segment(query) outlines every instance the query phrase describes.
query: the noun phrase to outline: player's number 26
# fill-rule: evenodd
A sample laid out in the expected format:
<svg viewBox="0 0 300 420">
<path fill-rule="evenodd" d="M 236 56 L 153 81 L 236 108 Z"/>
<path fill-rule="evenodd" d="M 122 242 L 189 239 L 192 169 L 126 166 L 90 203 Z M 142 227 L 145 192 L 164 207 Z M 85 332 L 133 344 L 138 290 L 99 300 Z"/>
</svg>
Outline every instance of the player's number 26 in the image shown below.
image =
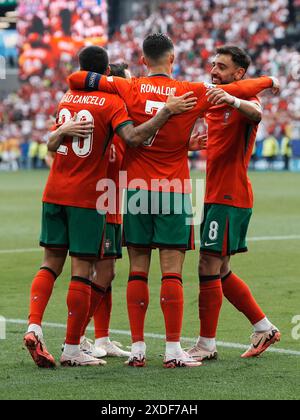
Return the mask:
<svg viewBox="0 0 300 420">
<path fill-rule="evenodd" d="M 83 139 L 78 138 L 80 137 L 73 137 L 72 142 L 72 148 L 74 152 L 77 156 L 81 158 L 85 158 L 89 156 L 92 150 L 93 142 L 93 134 L 91 134 Z M 62 124 L 71 120 L 72 118 L 72 113 L 67 109 L 65 108 L 60 111 L 58 118 L 58 124 Z M 76 120 L 78 122 L 85 120 L 94 124 L 94 119 L 91 113 L 87 110 L 81 110 L 78 114 Z M 68 147 L 64 145 L 61 145 L 57 152 L 64 155 L 68 155 Z"/>
</svg>

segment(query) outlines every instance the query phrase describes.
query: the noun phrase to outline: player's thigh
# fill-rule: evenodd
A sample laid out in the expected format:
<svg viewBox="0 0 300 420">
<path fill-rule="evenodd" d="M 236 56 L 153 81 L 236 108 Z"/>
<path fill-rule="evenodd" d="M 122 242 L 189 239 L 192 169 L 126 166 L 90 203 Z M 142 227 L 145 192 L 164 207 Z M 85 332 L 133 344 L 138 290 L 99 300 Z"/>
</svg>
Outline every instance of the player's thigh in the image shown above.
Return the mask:
<svg viewBox="0 0 300 420">
<path fill-rule="evenodd" d="M 105 289 L 109 288 L 111 285 L 115 277 L 116 271 L 116 259 L 111 258 L 109 259 L 103 259 L 95 263 L 95 275 L 93 278 L 93 283 Z"/>
<path fill-rule="evenodd" d="M 182 275 L 183 267 L 185 259 L 185 251 L 178 250 L 164 249 L 160 249 L 160 260 L 161 270 L 163 274 L 166 273 L 174 273 Z"/>
<path fill-rule="evenodd" d="M 106 216 L 98 213 L 96 209 L 90 209 L 71 207 L 67 207 L 66 210 L 68 218 L 68 226 L 69 244 L 70 256 L 79 258 L 80 259 L 90 259 L 95 260 L 102 256 L 103 245 L 106 221 Z"/>
<path fill-rule="evenodd" d="M 114 224 L 108 223 L 107 222 L 105 230 L 104 249 L 103 259 L 121 259 L 122 257 L 122 225 L 118 224 Z"/>
<path fill-rule="evenodd" d="M 46 248 L 53 249 L 60 249 L 67 250 L 69 247 L 68 228 L 68 224 L 66 211 L 66 207 L 64 206 L 48 203 L 43 203 L 42 212 L 42 221 L 40 241 L 40 245 Z"/>
<path fill-rule="evenodd" d="M 231 258 L 229 257 L 225 257 L 223 263 L 222 267 L 221 268 L 221 278 L 223 278 L 229 274 L 231 270 L 231 266 L 230 262 Z"/>
<path fill-rule="evenodd" d="M 199 270 L 199 276 L 220 276 L 223 264 L 224 264 L 227 257 L 223 257 L 220 255 L 213 255 L 204 253 L 200 253 Z"/>
<path fill-rule="evenodd" d="M 130 263 L 130 272 L 138 272 L 149 273 L 151 263 L 152 249 L 150 248 L 142 248 L 128 247 L 128 252 Z"/>
</svg>

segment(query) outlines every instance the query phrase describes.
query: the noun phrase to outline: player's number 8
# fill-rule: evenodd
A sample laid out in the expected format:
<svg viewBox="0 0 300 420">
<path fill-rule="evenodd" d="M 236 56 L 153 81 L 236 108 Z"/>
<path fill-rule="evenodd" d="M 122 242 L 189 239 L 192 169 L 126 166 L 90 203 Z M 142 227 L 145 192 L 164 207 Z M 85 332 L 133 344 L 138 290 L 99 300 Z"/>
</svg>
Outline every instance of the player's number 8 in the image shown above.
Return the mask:
<svg viewBox="0 0 300 420">
<path fill-rule="evenodd" d="M 146 105 L 145 112 L 150 115 L 154 115 L 155 111 L 159 112 L 159 111 L 163 109 L 165 105 L 165 102 L 152 101 L 148 100 L 147 99 Z M 144 146 L 151 147 L 153 144 L 159 132 L 159 129 L 155 134 L 154 136 L 153 136 L 143 143 Z"/>
<path fill-rule="evenodd" d="M 83 139 L 78 137 L 73 137 L 72 142 L 72 148 L 74 152 L 77 156 L 81 158 L 85 158 L 89 156 L 92 150 L 93 140 L 93 134 L 90 134 L 89 136 Z M 72 118 L 72 113 L 67 109 L 65 108 L 60 111 L 58 118 L 58 124 L 62 124 L 71 120 Z M 91 113 L 87 110 L 81 110 L 78 114 L 76 119 L 77 123 L 83 120 L 91 122 L 93 125 L 94 119 Z M 68 146 L 61 145 L 57 152 L 64 155 L 68 155 Z"/>
<path fill-rule="evenodd" d="M 212 221 L 210 225 L 209 238 L 212 242 L 213 241 L 217 240 L 218 237 L 219 225 L 216 221 Z"/>
</svg>

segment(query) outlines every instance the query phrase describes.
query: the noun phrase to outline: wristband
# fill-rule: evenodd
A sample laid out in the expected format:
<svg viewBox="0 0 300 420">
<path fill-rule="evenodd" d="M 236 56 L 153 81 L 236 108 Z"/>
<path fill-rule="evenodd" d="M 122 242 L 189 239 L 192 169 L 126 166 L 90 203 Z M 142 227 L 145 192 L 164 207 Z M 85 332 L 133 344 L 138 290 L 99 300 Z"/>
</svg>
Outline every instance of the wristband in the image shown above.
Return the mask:
<svg viewBox="0 0 300 420">
<path fill-rule="evenodd" d="M 235 98 L 234 102 L 232 106 L 237 109 L 240 109 L 241 105 L 241 100 L 235 97 Z"/>
</svg>

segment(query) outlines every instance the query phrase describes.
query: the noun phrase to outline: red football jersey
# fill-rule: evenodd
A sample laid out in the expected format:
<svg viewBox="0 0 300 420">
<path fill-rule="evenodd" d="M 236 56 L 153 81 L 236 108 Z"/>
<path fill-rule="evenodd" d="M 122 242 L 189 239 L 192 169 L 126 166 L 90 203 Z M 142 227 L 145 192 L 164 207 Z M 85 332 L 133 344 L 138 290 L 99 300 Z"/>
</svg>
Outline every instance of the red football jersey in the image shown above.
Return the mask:
<svg viewBox="0 0 300 420">
<path fill-rule="evenodd" d="M 205 202 L 209 204 L 222 204 L 242 208 L 253 208 L 253 193 L 251 183 L 247 175 L 247 171 L 255 143 L 258 128 L 258 124 L 250 120 L 236 109 L 226 105 L 222 105 L 211 109 L 205 116 L 208 127 L 207 171 L 206 192 Z M 258 98 L 249 99 L 259 104 Z"/>
<path fill-rule="evenodd" d="M 59 106 L 57 122 L 60 124 L 78 114 L 77 119 L 92 121 L 95 127 L 93 134 L 84 139 L 66 137 L 56 154 L 43 197 L 44 202 L 69 206 L 95 209 L 97 200 L 100 194 L 96 189 L 98 181 L 107 177 L 107 171 L 109 160 L 107 150 L 110 146 L 113 135 L 121 126 L 132 122 L 129 118 L 124 103 L 118 96 L 99 92 L 68 91 L 64 96 Z"/>
<path fill-rule="evenodd" d="M 107 176 L 108 179 L 113 180 L 116 186 L 116 212 L 110 213 L 107 214 L 107 223 L 114 224 L 122 224 L 121 208 L 120 193 L 119 176 L 120 172 L 123 168 L 124 159 L 126 148 L 126 144 L 119 136 L 115 135 L 112 142 L 109 152 L 109 162 Z"/>
<path fill-rule="evenodd" d="M 207 89 L 214 86 L 203 83 L 194 83 L 178 81 L 164 75 L 156 75 L 148 77 L 134 78 L 130 80 L 114 77 L 108 77 L 82 71 L 74 74 L 69 79 L 70 86 L 79 89 L 91 88 L 118 94 L 125 102 L 132 118 L 137 125 L 146 121 L 164 106 L 170 93 L 180 96 L 190 91 L 198 98 L 198 102 L 194 109 L 186 113 L 174 116 L 144 145 L 137 148 L 128 149 L 126 154 L 124 167 L 128 172 L 128 187 L 133 189 L 137 187 L 148 190 L 159 191 L 169 191 L 172 184 L 171 191 L 182 193 L 190 193 L 190 183 L 184 181 L 190 179 L 188 159 L 189 140 L 197 119 L 203 117 L 205 112 L 212 106 L 207 100 Z M 245 80 L 221 87 L 231 94 L 243 97 L 248 97 L 254 95 L 267 88 L 272 86 L 272 80 L 266 76 L 259 79 Z M 163 186 L 163 181 L 168 181 L 167 185 Z"/>
</svg>

